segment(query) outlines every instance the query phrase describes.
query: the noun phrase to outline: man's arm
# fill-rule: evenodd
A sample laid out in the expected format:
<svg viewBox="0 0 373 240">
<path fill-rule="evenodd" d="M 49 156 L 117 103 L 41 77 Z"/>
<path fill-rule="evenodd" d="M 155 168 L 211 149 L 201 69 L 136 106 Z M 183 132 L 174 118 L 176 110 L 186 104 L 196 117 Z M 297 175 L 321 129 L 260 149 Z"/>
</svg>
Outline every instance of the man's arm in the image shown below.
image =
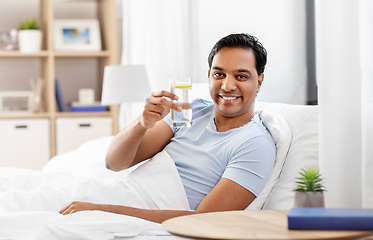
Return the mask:
<svg viewBox="0 0 373 240">
<path fill-rule="evenodd" d="M 153 93 L 146 101 L 143 113 L 133 122 L 115 136 L 110 144 L 106 157 L 106 164 L 107 168 L 117 172 L 128 168 L 153 156 L 164 148 L 173 136 L 173 132 L 165 122 L 161 121 L 169 112 L 172 109 L 180 111 L 176 104 L 164 98 L 177 99 L 175 94 L 165 91 Z"/>
<path fill-rule="evenodd" d="M 64 215 L 80 211 L 91 210 L 97 210 L 121 214 L 132 216 L 159 223 L 174 217 L 199 213 L 222 211 L 239 210 L 243 210 L 255 199 L 255 195 L 240 185 L 226 178 L 222 178 L 217 184 L 203 200 L 195 211 L 167 210 L 148 210 L 116 205 L 97 204 L 82 202 L 73 202 L 59 212 Z"/>
</svg>

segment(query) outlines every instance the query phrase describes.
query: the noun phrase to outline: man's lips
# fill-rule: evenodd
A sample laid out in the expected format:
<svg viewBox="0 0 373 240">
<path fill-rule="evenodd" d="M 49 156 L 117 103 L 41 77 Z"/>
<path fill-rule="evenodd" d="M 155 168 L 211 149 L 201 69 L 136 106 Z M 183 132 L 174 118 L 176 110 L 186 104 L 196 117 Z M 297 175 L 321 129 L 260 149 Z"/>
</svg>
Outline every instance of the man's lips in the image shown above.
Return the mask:
<svg viewBox="0 0 373 240">
<path fill-rule="evenodd" d="M 219 97 L 223 99 L 225 101 L 233 101 L 241 97 L 237 96 L 227 96 L 219 95 Z"/>
</svg>

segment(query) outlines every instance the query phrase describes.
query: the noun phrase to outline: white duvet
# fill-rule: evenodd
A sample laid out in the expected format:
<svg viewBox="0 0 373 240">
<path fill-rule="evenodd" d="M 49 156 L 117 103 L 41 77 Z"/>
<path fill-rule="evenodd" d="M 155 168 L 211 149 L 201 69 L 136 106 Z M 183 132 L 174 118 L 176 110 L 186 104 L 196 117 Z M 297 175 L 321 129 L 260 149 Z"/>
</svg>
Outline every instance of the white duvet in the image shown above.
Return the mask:
<svg viewBox="0 0 373 240">
<path fill-rule="evenodd" d="M 55 172 L 34 174 L 0 178 L 0 239 L 101 239 L 112 239 L 116 236 L 135 236 L 141 233 L 167 234 L 160 225 L 136 218 L 98 211 L 84 211 L 64 216 L 58 213 L 62 208 L 73 201 L 86 201 L 94 203 L 116 204 L 147 209 L 169 209 L 190 210 L 182 183 L 172 160 L 164 150 L 126 176 L 127 177 L 115 178 L 85 177 L 66 172 Z M 95 175 L 100 176 L 98 171 Z"/>
<path fill-rule="evenodd" d="M 105 154 L 113 136 L 89 141 L 73 151 L 55 156 L 44 168 L 42 173 L 25 174 L 14 177 L 0 177 L 0 240 L 5 239 L 44 239 L 48 240 L 61 239 L 86 239 L 99 240 L 112 239 L 116 236 L 129 237 L 133 236 L 170 235 L 158 224 L 136 218 L 97 211 L 85 211 L 63 216 L 58 213 L 65 206 L 75 200 L 97 203 L 115 204 L 150 209 L 173 209 L 188 210 L 189 207 L 183 186 L 173 161 L 165 151 L 160 153 L 133 171 L 125 171 L 117 173 L 107 170 L 104 165 Z M 276 142 L 277 155 L 274 167 L 267 183 L 259 195 L 247 209 L 252 210 L 258 210 L 262 209 L 268 196 L 272 192 L 281 172 L 292 141 L 292 134 L 286 122 L 281 116 L 263 111 L 259 111 L 260 116 Z M 6 168 L 0 168 L 0 176 L 8 175 Z"/>
</svg>

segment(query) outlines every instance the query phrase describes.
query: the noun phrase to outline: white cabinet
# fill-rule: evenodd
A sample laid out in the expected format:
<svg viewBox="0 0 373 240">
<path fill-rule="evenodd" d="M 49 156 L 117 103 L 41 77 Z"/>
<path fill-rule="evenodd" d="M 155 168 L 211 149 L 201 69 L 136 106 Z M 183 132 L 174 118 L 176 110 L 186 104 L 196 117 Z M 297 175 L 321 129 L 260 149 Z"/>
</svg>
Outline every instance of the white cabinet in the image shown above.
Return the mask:
<svg viewBox="0 0 373 240">
<path fill-rule="evenodd" d="M 113 132 L 112 125 L 113 125 L 111 117 L 83 117 L 79 118 L 56 118 L 56 148 L 57 154 L 64 153 L 75 149 L 85 142 L 93 139 L 102 137 L 111 136 Z"/>
<path fill-rule="evenodd" d="M 44 118 L 38 119 L 29 119 L 26 118 L 22 119 L 0 119 L 0 166 L 26 168 L 36 170 L 41 170 L 43 166 L 47 163 L 50 158 L 50 126 L 49 119 Z"/>
</svg>

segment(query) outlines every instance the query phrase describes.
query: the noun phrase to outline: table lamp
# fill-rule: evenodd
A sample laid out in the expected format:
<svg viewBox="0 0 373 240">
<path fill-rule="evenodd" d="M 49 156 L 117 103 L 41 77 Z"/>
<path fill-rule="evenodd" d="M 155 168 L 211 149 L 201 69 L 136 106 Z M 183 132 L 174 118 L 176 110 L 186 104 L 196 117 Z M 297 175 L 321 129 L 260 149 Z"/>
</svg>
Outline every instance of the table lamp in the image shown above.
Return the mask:
<svg viewBox="0 0 373 240">
<path fill-rule="evenodd" d="M 129 123 L 131 115 L 131 103 L 136 102 L 145 102 L 145 99 L 150 96 L 151 92 L 149 82 L 147 77 L 146 70 L 144 65 L 107 65 L 104 70 L 104 75 L 102 91 L 101 104 L 106 106 L 109 105 L 114 105 L 121 104 L 118 116 L 119 130 Z M 121 114 L 125 115 L 123 119 L 121 119 L 122 115 Z"/>
</svg>

